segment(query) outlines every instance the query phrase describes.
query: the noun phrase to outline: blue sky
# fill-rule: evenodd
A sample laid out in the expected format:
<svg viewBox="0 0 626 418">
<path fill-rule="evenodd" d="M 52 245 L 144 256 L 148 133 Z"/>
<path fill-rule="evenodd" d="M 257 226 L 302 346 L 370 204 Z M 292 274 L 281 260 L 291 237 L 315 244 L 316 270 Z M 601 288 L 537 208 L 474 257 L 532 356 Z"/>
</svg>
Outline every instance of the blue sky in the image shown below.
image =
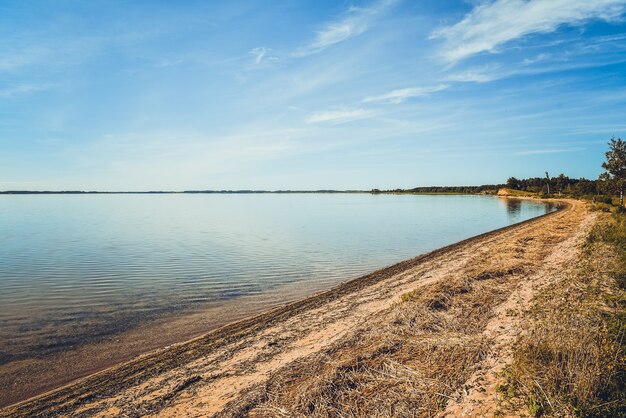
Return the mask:
<svg viewBox="0 0 626 418">
<path fill-rule="evenodd" d="M 573 177 L 597 178 L 608 138 L 626 135 L 626 0 L 530 0 L 459 1 L 445 0 L 311 1 L 35 1 L 0 1 L 0 189 L 176 190 L 195 189 L 357 189 L 476 184 L 505 182 L 509 176 L 524 177 L 563 173 Z"/>
</svg>

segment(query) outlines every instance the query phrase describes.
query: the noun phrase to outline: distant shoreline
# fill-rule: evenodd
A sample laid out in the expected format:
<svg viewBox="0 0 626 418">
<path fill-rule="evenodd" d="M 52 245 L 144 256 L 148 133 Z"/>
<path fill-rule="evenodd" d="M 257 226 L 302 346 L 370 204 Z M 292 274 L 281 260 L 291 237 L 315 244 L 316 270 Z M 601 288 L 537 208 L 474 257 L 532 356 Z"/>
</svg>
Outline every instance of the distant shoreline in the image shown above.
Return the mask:
<svg viewBox="0 0 626 418">
<path fill-rule="evenodd" d="M 0 194 L 297 194 L 303 194 L 344 193 L 371 193 L 370 191 L 358 190 L 348 190 L 344 191 L 336 190 L 315 190 L 311 191 L 297 190 L 278 190 L 274 191 L 264 190 L 198 190 L 200 191 L 191 190 L 189 191 L 0 191 Z"/>
<path fill-rule="evenodd" d="M 74 195 L 113 194 L 371 194 L 375 195 L 380 194 L 409 194 L 416 195 L 420 194 L 455 195 L 466 195 L 495 194 L 496 190 L 492 193 L 461 191 L 435 191 L 393 190 L 386 191 L 376 190 L 273 190 L 208 190 L 196 191 L 192 190 L 188 191 L 27 191 L 13 190 L 11 191 L 0 191 L 0 195 L 47 195 L 70 194 Z"/>
</svg>

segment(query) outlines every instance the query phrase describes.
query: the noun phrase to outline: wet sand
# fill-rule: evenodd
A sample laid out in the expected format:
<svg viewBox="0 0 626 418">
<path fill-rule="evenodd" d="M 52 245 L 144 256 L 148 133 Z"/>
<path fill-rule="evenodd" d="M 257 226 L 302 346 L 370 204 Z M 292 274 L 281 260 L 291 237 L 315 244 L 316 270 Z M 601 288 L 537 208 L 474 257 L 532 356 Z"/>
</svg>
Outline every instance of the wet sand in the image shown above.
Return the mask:
<svg viewBox="0 0 626 418">
<path fill-rule="evenodd" d="M 220 328 L 198 338 L 157 351 L 102 371 L 61 388 L 4 409 L 2 414 L 9 416 L 80 415 L 114 415 L 143 416 L 147 415 L 204 416 L 236 410 L 254 388 L 269 381 L 290 365 L 310 358 L 352 336 L 374 320 L 381 320 L 397 302 L 402 294 L 422 289 L 460 274 L 474 274 L 478 271 L 502 271 L 517 283 L 539 273 L 544 260 L 551 256 L 559 263 L 559 256 L 553 254 L 553 246 L 577 235 L 580 225 L 590 216 L 581 202 L 572 202 L 559 212 L 475 237 L 375 272 L 332 289 Z M 6 403 L 63 383 L 76 363 L 68 359 L 50 368 L 46 375 L 28 373 L 28 364 L 20 365 L 11 373 L 5 375 L 4 388 L 21 387 L 21 391 L 3 391 Z M 112 340 L 109 350 L 93 346 L 93 353 L 114 352 L 132 356 L 149 348 L 150 332 L 133 348 Z M 170 333 L 173 341 L 185 332 L 185 327 L 169 322 L 152 331 Z M 506 267 L 513 259 L 524 265 L 522 269 Z M 87 368 L 80 372 L 86 374 L 92 371 Z"/>
</svg>

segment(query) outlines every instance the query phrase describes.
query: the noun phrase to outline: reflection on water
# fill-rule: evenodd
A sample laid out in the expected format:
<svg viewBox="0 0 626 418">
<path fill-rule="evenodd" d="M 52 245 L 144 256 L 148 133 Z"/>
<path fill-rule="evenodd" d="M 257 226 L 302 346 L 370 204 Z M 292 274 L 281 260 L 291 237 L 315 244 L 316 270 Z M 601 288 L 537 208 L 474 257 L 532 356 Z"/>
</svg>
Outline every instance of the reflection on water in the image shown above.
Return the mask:
<svg viewBox="0 0 626 418">
<path fill-rule="evenodd" d="M 509 219 L 513 224 L 537 215 L 535 206 L 529 206 L 529 201 L 525 199 L 502 197 L 498 197 L 498 199 L 506 208 Z M 559 203 L 549 202 L 541 202 L 541 206 L 543 210 L 543 214 L 547 214 L 553 212 L 559 207 Z M 529 217 L 527 213 L 524 212 L 530 210 L 534 215 Z"/>
<path fill-rule="evenodd" d="M 500 198 L 501 201 L 505 204 L 507 211 L 508 214 L 511 219 L 515 219 L 516 217 L 520 216 L 521 213 L 522 201 L 518 199 Z"/>
<path fill-rule="evenodd" d="M 159 318 L 202 310 L 224 301 L 245 296 L 249 298 L 287 287 L 315 283 L 315 288 L 325 288 L 376 269 L 483 232 L 534 217 L 555 209 L 537 202 L 479 196 L 377 195 L 361 194 L 219 195 L 98 195 L 0 196 L 0 364 L 35 355 L 45 355 L 111 336 Z"/>
</svg>

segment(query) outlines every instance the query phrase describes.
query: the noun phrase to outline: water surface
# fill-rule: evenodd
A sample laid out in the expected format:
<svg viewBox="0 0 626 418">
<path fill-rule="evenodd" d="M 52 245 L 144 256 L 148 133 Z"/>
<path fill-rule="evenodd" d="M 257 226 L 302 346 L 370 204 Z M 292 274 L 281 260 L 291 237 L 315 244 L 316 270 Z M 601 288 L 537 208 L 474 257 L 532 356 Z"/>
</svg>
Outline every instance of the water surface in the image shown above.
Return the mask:
<svg viewBox="0 0 626 418">
<path fill-rule="evenodd" d="M 331 194 L 182 194 L 146 195 L 0 195 L 0 365 L 24 358 L 54 353 L 110 337 L 149 322 L 243 300 L 251 301 L 288 288 L 323 289 L 371 271 L 469 237 L 543 214 L 555 209 L 542 203 L 482 196 Z"/>
</svg>

